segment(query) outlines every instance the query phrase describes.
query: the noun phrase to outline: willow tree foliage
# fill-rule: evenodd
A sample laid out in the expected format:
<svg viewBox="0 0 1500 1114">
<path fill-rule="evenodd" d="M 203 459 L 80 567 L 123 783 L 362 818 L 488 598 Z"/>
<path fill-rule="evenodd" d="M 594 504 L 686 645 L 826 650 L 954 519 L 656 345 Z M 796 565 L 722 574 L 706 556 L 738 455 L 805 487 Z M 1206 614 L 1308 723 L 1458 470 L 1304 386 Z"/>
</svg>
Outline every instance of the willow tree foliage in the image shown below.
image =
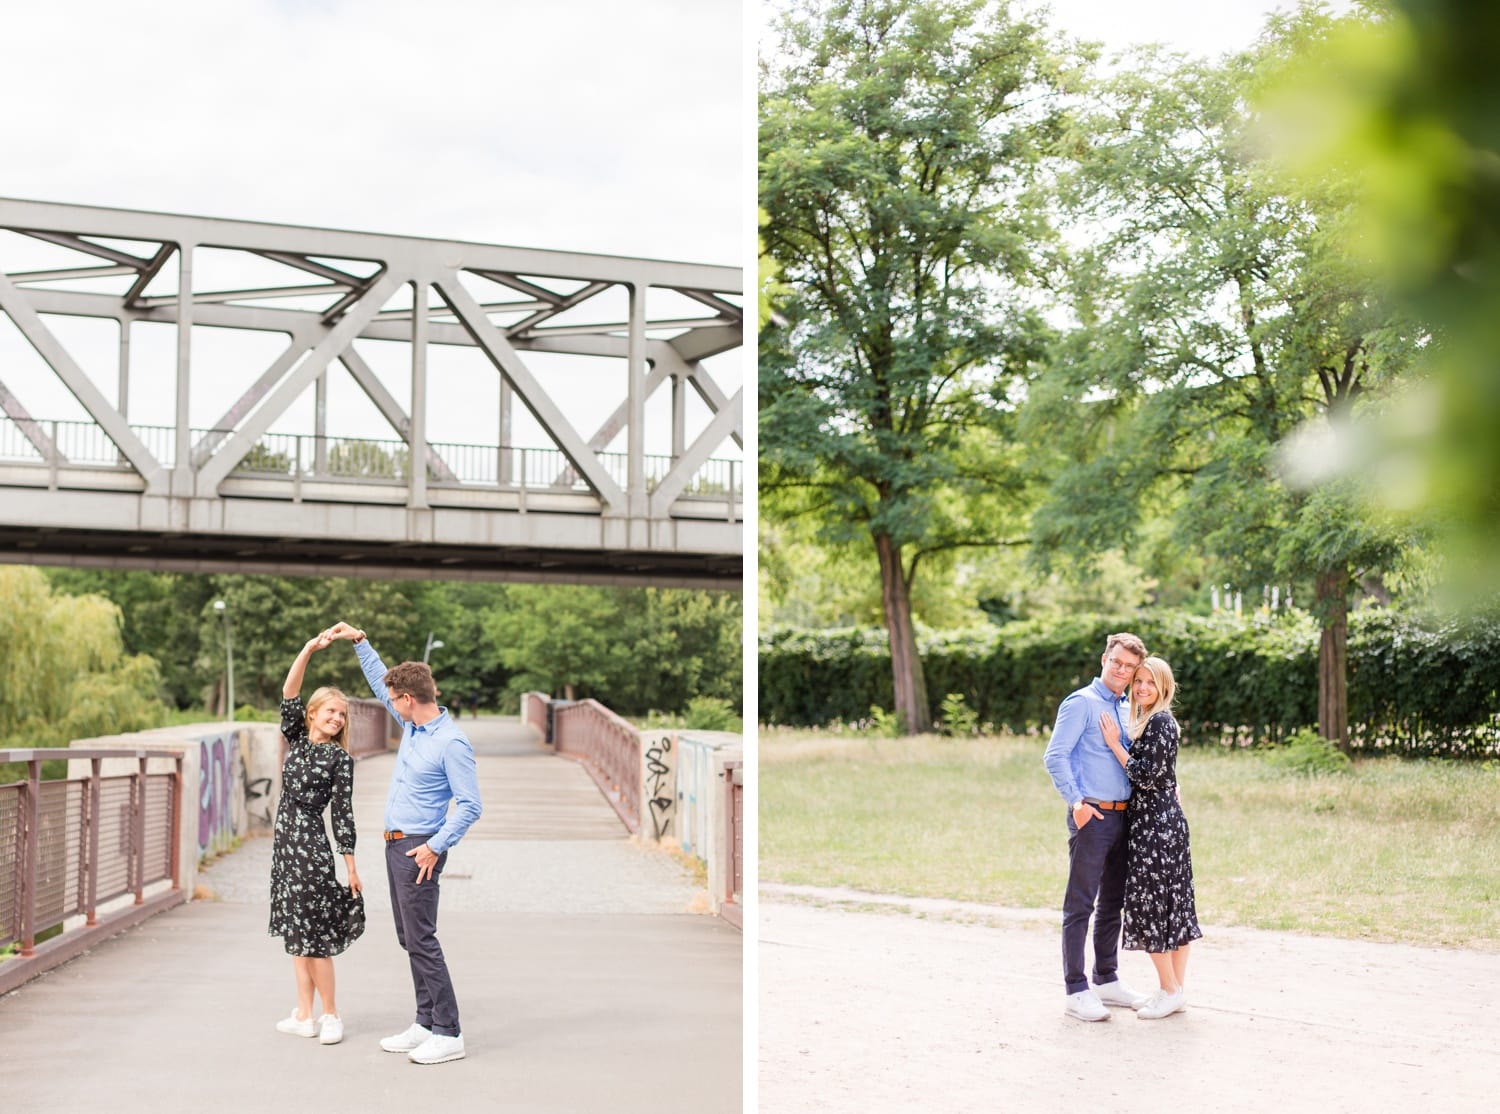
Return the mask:
<svg viewBox="0 0 1500 1114">
<path fill-rule="evenodd" d="M 1033 523 L 1039 550 L 1103 551 L 1135 538 L 1142 520 L 1168 508 L 1177 540 L 1216 556 L 1241 585 L 1310 584 L 1321 628 L 1319 724 L 1324 737 L 1345 740 L 1347 608 L 1357 580 L 1388 571 L 1412 541 L 1406 531 L 1368 510 L 1347 483 L 1303 493 L 1284 482 L 1282 463 L 1291 436 L 1307 423 L 1339 425 L 1364 406 L 1380 406 L 1382 391 L 1410 370 L 1424 335 L 1378 288 L 1347 250 L 1358 184 L 1348 175 L 1327 175 L 1290 193 L 1255 146 L 1247 96 L 1284 59 L 1289 39 L 1326 34 L 1333 21 L 1311 8 L 1292 20 L 1275 25 L 1254 49 L 1216 66 L 1153 53 L 1111 80 L 1073 139 L 1079 167 L 1064 198 L 1094 231 L 1073 253 L 1071 298 L 1079 322 L 1031 399 L 1030 427 L 1055 455 L 1056 483 Z"/>
<path fill-rule="evenodd" d="M 68 740 L 141 729 L 156 723 L 163 710 L 155 697 L 160 682 L 155 662 L 145 656 L 127 654 L 121 642 L 119 608 L 98 595 L 73 596 L 54 593 L 42 571 L 20 565 L 0 567 L 0 745 L 25 748 L 65 744 Z"/>
<path fill-rule="evenodd" d="M 1004 0 L 808 0 L 788 6 L 775 22 L 776 45 L 761 66 L 759 178 L 765 248 L 781 267 L 783 323 L 762 334 L 760 388 L 761 515 L 769 521 L 800 515 L 815 517 L 823 543 L 871 547 L 878 560 L 883 614 L 890 640 L 897 717 L 908 731 L 926 730 L 930 713 L 912 613 L 912 582 L 933 554 L 1015 540 L 1020 479 L 1012 438 L 1014 379 L 1034 356 L 1041 325 L 1027 292 L 1049 238 L 1046 207 L 1035 182 L 1046 153 L 1060 132 L 1064 64 L 1037 26 L 1015 15 Z"/>
</svg>

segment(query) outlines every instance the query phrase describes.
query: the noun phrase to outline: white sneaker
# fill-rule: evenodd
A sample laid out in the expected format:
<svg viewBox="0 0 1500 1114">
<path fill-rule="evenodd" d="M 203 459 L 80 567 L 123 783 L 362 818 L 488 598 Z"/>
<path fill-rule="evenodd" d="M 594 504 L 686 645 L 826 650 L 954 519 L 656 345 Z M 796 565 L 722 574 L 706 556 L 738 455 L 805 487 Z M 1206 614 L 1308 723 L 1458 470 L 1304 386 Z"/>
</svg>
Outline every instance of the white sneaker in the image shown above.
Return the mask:
<svg viewBox="0 0 1500 1114">
<path fill-rule="evenodd" d="M 1111 1014 L 1092 990 L 1084 990 L 1067 996 L 1065 1010 L 1067 1015 L 1087 1021 L 1097 1021 L 1110 1019 Z"/>
<path fill-rule="evenodd" d="M 279 1032 L 304 1037 L 315 1037 L 319 1035 L 318 1025 L 310 1015 L 305 1019 L 298 1019 L 295 1007 L 290 1016 L 277 1022 L 275 1027 Z"/>
<path fill-rule="evenodd" d="M 395 1053 L 407 1053 L 423 1044 L 426 1040 L 432 1036 L 431 1030 L 414 1022 L 408 1029 L 399 1034 L 381 1039 L 380 1046 L 384 1051 Z"/>
<path fill-rule="evenodd" d="M 1099 1000 L 1106 1005 L 1120 1006 L 1134 1009 L 1138 1009 L 1148 1002 L 1150 996 L 1135 992 L 1120 979 L 1102 984 L 1095 984 L 1093 988 Z"/>
<path fill-rule="evenodd" d="M 1173 995 L 1160 990 L 1144 1005 L 1137 1010 L 1137 1018 L 1151 1020 L 1162 1019 L 1183 1009 L 1186 1005 L 1185 988 L 1181 988 Z"/>
<path fill-rule="evenodd" d="M 437 1064 L 462 1058 L 466 1055 L 462 1035 L 446 1036 L 433 1033 L 423 1043 L 408 1053 L 408 1060 L 420 1064 Z"/>
<path fill-rule="evenodd" d="M 343 1039 L 344 1031 L 342 1020 L 337 1015 L 325 1014 L 319 1018 L 319 1039 L 321 1044 L 328 1045 L 337 1044 Z"/>
</svg>

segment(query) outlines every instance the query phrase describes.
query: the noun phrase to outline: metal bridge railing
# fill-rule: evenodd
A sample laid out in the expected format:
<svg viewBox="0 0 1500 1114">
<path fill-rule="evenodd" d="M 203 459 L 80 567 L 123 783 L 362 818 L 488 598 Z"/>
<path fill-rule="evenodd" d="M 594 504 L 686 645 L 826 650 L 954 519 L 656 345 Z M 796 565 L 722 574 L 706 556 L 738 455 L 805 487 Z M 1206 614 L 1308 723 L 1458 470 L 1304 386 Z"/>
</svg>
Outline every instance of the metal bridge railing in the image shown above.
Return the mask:
<svg viewBox="0 0 1500 1114">
<path fill-rule="evenodd" d="M 266 433 L 236 466 L 231 475 L 286 478 L 290 480 L 404 483 L 410 479 L 410 449 L 403 441 Z M 447 443 L 428 444 L 427 476 L 430 487 L 491 487 L 516 490 L 589 491 L 588 485 L 558 449 Z M 129 470 L 129 464 L 99 425 L 87 421 L 0 419 L 0 463 Z M 679 498 L 739 501 L 743 495 L 743 461 L 718 458 L 704 462 Z M 129 427 L 166 468 L 175 465 L 175 427 L 133 425 Z M 648 454 L 645 458 L 645 481 L 649 492 L 668 474 L 674 462 L 670 455 Z M 628 480 L 628 456 L 622 453 L 599 453 L 599 458 L 615 481 L 624 488 Z M 218 441 L 233 431 L 193 429 L 194 445 Z"/>
<path fill-rule="evenodd" d="M 0 950 L 19 944 L 19 953 L 0 962 L 0 995 L 147 916 L 186 900 L 181 885 L 181 844 L 183 793 L 183 758 L 177 751 L 72 748 L 0 750 L 0 763 L 26 762 L 27 780 L 0 787 Z M 89 777 L 42 782 L 40 773 L 42 762 L 62 758 L 91 761 Z M 136 759 L 139 767 L 129 774 L 102 776 L 104 760 Z M 174 761 L 174 773 L 147 773 L 147 762 L 155 757 Z M 133 903 L 102 916 L 99 908 L 133 893 Z M 170 887 L 147 898 L 145 888 L 170 879 Z M 37 936 L 55 933 L 39 945 Z M 82 916 L 83 924 L 67 925 Z"/>
<path fill-rule="evenodd" d="M 554 741 L 558 753 L 578 760 L 591 774 L 631 833 L 639 833 L 641 824 L 641 773 L 642 751 L 640 734 L 633 726 L 597 701 L 589 700 L 557 704 L 554 717 Z"/>
</svg>

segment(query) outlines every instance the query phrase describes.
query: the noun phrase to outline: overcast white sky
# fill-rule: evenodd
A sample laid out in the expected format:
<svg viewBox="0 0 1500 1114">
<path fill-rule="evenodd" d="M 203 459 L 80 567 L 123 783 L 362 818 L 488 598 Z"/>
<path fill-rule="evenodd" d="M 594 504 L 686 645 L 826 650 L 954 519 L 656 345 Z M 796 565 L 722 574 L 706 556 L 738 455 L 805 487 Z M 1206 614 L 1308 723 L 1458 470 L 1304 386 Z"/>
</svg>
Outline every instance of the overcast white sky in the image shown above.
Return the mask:
<svg viewBox="0 0 1500 1114">
<path fill-rule="evenodd" d="M 53 0 L 7 6 L 0 62 L 12 108 L 0 116 L 0 196 L 728 265 L 747 259 L 753 226 L 748 214 L 744 32 L 741 0 L 312 0 L 163 0 L 140 6 L 109 0 Z M 161 421 L 144 400 L 171 382 L 151 379 L 156 341 L 142 338 L 142 390 L 132 385 L 131 420 Z M 33 369 L 35 417 L 78 417 L 71 399 L 43 387 Z M 227 401 L 207 401 L 195 371 L 193 424 L 213 422 Z M 717 358 L 713 371 L 730 393 L 739 385 L 740 369 L 733 355 Z M 0 367 L 17 368 L 15 336 L 0 339 Z M 330 396 L 350 414 L 364 404 L 357 393 Z M 87 368 L 113 398 L 113 369 Z M 585 437 L 591 432 L 592 414 L 574 420 Z M 620 394 L 597 402 L 605 414 L 624 394 Z M 22 384 L 0 377 L 27 402 Z"/>
</svg>

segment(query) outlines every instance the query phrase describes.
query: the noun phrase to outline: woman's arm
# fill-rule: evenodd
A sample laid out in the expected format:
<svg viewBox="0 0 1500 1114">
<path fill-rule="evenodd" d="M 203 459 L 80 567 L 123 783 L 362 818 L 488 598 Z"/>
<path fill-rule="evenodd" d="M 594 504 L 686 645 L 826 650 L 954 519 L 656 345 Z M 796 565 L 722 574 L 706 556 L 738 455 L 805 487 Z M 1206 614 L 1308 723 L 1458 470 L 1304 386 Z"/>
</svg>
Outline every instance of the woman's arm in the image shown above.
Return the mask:
<svg viewBox="0 0 1500 1114">
<path fill-rule="evenodd" d="M 1171 756 L 1175 751 L 1177 740 L 1177 725 L 1169 713 L 1157 713 L 1150 718 L 1133 746 L 1126 772 L 1129 779 L 1137 788 L 1152 790 L 1162 788 L 1172 767 Z"/>
<path fill-rule="evenodd" d="M 336 849 L 344 857 L 351 892 L 358 893 L 362 888 L 355 861 L 356 828 L 353 811 L 352 797 L 353 789 L 353 763 L 346 753 L 340 756 L 334 772 L 331 801 L 332 826 Z"/>
<path fill-rule="evenodd" d="M 345 854 L 343 857 L 345 861 L 349 887 L 354 895 L 362 892 L 363 886 L 358 874 L 354 854 Z"/>
<path fill-rule="evenodd" d="M 327 647 L 331 641 L 325 633 L 309 640 L 300 651 L 291 666 L 283 685 L 283 699 L 292 699 L 299 694 L 308 661 L 314 652 Z"/>
</svg>

